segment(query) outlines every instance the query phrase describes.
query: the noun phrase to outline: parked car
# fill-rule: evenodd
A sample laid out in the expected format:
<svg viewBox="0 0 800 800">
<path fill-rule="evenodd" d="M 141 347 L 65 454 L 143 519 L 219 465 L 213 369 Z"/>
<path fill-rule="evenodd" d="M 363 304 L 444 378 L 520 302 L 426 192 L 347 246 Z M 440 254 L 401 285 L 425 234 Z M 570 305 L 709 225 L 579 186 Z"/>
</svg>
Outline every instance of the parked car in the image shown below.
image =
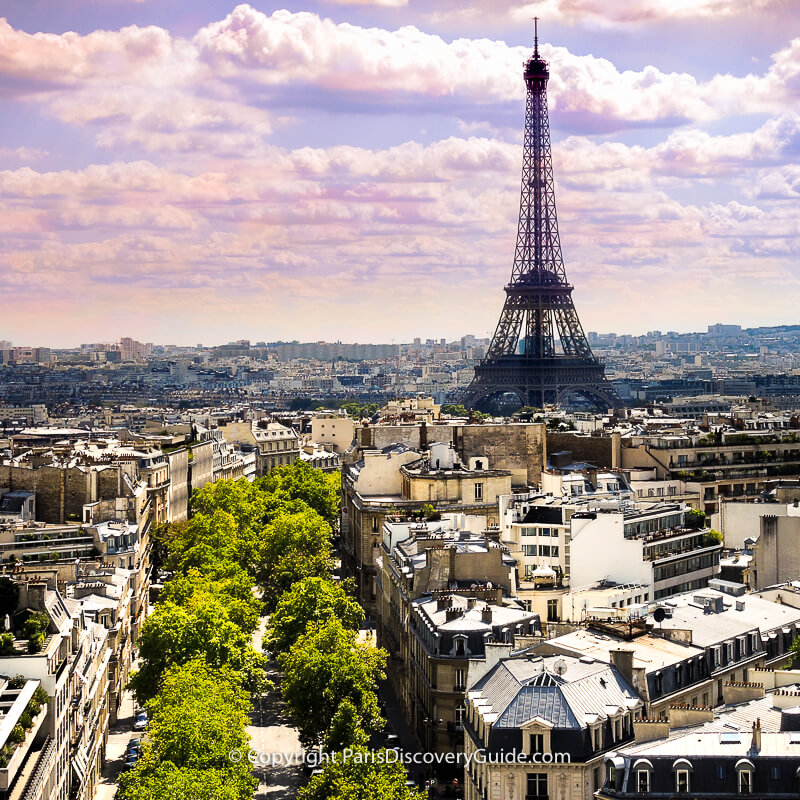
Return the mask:
<svg viewBox="0 0 800 800">
<path fill-rule="evenodd" d="M 144 730 L 148 723 L 148 716 L 146 711 L 139 711 L 135 716 L 133 726 L 134 730 Z"/>
</svg>

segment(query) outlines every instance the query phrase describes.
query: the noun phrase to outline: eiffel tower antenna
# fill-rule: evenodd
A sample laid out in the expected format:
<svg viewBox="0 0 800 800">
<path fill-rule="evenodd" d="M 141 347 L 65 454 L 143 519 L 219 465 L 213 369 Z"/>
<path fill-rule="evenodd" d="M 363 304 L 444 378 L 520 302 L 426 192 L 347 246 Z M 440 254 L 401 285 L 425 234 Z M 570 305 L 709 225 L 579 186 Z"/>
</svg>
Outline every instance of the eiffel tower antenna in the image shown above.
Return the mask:
<svg viewBox="0 0 800 800">
<path fill-rule="evenodd" d="M 505 288 L 506 298 L 497 327 L 485 357 L 475 369 L 474 379 L 466 391 L 464 403 L 472 407 L 491 405 L 492 400 L 504 394 L 513 393 L 525 407 L 563 403 L 568 396 L 580 395 L 600 409 L 623 409 L 624 403 L 605 376 L 603 364 L 593 355 L 576 312 L 564 266 L 557 220 L 546 87 L 549 77 L 549 67 L 538 51 L 538 18 L 534 18 L 535 26 L 534 52 L 525 64 L 523 75 L 527 91 L 518 231 L 510 281 Z"/>
</svg>

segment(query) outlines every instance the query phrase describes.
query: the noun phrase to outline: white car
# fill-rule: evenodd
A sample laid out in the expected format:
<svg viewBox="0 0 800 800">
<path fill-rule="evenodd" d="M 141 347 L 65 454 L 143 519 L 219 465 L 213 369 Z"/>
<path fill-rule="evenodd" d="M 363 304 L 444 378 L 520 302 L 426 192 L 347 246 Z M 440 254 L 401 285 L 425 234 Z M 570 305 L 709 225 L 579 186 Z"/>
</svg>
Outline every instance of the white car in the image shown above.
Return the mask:
<svg viewBox="0 0 800 800">
<path fill-rule="evenodd" d="M 141 711 L 136 714 L 133 726 L 134 730 L 144 730 L 148 723 L 148 716 L 145 711 Z"/>
</svg>

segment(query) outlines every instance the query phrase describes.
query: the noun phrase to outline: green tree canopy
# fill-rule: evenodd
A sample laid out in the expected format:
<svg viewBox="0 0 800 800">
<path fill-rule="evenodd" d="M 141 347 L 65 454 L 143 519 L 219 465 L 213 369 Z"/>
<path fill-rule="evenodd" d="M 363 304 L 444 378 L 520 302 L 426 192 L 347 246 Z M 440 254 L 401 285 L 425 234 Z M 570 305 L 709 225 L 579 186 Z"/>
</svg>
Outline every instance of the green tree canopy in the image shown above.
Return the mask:
<svg viewBox="0 0 800 800">
<path fill-rule="evenodd" d="M 208 597 L 215 598 L 224 606 L 231 621 L 248 633 L 252 633 L 258 625 L 262 605 L 260 600 L 253 593 L 254 583 L 250 576 L 236 564 L 229 564 L 226 570 L 220 569 L 211 575 L 202 572 L 196 568 L 192 568 L 185 574 L 179 574 L 165 584 L 159 598 L 160 602 L 169 602 L 186 607 L 193 607 Z"/>
<path fill-rule="evenodd" d="M 276 655 L 288 652 L 300 636 L 304 634 L 311 623 L 338 619 L 345 628 L 356 630 L 364 618 L 364 613 L 359 603 L 347 594 L 352 585 L 338 583 L 318 577 L 308 577 L 297 582 L 281 596 L 273 613 L 270 618 L 270 623 L 264 641 L 264 648 Z"/>
<path fill-rule="evenodd" d="M 309 509 L 305 512 L 279 515 L 266 528 L 261 554 L 261 566 L 259 581 L 263 588 L 266 607 L 270 610 L 274 609 L 280 595 L 291 588 L 293 584 L 307 577 L 331 578 L 333 566 L 330 541 L 332 529 L 316 511 Z"/>
<path fill-rule="evenodd" d="M 240 686 L 241 677 L 227 667 L 212 669 L 203 658 L 195 658 L 183 665 L 172 667 L 165 672 L 159 693 L 146 704 L 149 715 L 147 759 L 151 761 L 170 762 L 180 767 L 230 769 L 234 766 L 228 755 L 234 748 L 244 753 L 249 747 L 249 738 L 245 732 L 251 705 L 248 693 Z M 249 766 L 244 758 L 245 772 L 249 772 Z"/>
<path fill-rule="evenodd" d="M 176 767 L 173 763 L 165 762 L 150 770 L 145 770 L 143 764 L 120 776 L 117 798 L 121 800 L 251 800 L 257 782 L 250 776 L 246 781 L 233 779 L 228 771 L 215 769 L 203 770 Z"/>
<path fill-rule="evenodd" d="M 396 760 L 396 754 L 392 751 L 374 751 L 357 750 L 345 761 L 343 757 L 325 764 L 320 774 L 314 776 L 306 787 L 300 790 L 296 800 L 424 800 L 426 794 L 406 786 L 407 775 L 403 765 Z"/>
<path fill-rule="evenodd" d="M 368 732 L 376 729 L 382 722 L 376 692 L 378 681 L 385 678 L 386 651 L 358 641 L 357 632 L 347 628 L 335 618 L 312 625 L 279 660 L 284 673 L 283 694 L 304 745 L 313 745 L 321 743 L 342 703 L 347 699 L 360 714 L 360 727 Z"/>
<path fill-rule="evenodd" d="M 333 528 L 337 526 L 340 501 L 340 481 L 337 473 L 326 473 L 316 469 L 299 460 L 290 465 L 277 467 L 261 478 L 255 484 L 261 491 L 286 500 L 301 500 L 315 511 Z"/>
<path fill-rule="evenodd" d="M 141 668 L 132 674 L 130 683 L 141 705 L 155 696 L 165 671 L 175 665 L 182 665 L 201 655 L 213 667 L 229 666 L 243 675 L 247 685 L 255 688 L 259 683 L 263 670 L 263 660 L 251 647 L 248 635 L 231 620 L 224 605 L 210 595 L 205 594 L 187 608 L 168 601 L 159 603 L 154 612 L 143 624 L 139 640 L 139 650 L 143 663 Z"/>
</svg>

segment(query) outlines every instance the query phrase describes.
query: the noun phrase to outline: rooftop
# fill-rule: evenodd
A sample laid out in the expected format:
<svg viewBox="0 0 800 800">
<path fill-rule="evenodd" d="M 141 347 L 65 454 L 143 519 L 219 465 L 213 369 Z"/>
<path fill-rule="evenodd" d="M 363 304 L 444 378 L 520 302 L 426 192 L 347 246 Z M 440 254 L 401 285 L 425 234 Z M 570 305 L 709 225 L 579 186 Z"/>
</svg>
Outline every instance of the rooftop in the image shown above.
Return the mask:
<svg viewBox="0 0 800 800">
<path fill-rule="evenodd" d="M 501 661 L 472 687 L 468 695 L 473 703 L 479 704 L 481 713 L 498 715 L 492 727 L 515 729 L 537 717 L 547 721 L 557 728 L 579 729 L 612 715 L 640 707 L 641 701 L 629 683 L 610 664 L 563 656 L 551 656 L 536 658 L 514 656 Z"/>
</svg>

